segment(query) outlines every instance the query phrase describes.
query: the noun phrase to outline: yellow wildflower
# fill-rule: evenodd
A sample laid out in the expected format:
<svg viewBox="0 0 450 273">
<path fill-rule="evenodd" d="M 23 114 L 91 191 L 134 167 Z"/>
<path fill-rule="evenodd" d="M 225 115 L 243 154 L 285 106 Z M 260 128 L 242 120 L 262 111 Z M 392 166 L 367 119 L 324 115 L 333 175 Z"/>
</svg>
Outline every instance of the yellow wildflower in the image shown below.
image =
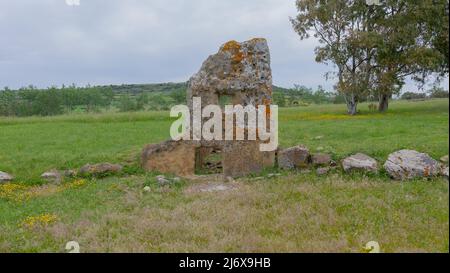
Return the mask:
<svg viewBox="0 0 450 273">
<path fill-rule="evenodd" d="M 57 216 L 53 214 L 45 213 L 47 214 L 42 214 L 35 216 L 30 216 L 26 218 L 21 222 L 20 226 L 22 227 L 31 229 L 38 226 L 44 227 L 42 226 L 47 226 L 57 221 Z"/>
</svg>

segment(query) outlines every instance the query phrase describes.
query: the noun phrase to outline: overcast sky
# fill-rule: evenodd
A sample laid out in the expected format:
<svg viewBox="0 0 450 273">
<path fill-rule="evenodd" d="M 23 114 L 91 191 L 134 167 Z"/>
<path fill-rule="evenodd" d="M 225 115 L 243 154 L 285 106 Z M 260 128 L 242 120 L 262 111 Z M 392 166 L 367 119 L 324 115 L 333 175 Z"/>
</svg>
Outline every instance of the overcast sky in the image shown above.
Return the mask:
<svg viewBox="0 0 450 273">
<path fill-rule="evenodd" d="M 313 87 L 321 85 L 328 89 L 332 88 L 333 82 L 325 82 L 324 75 L 331 67 L 315 63 L 314 52 L 317 42 L 313 40 L 301 41 L 293 30 L 289 21 L 289 16 L 296 16 L 295 0 L 79 0 L 80 6 L 70 6 L 66 2 L 75 0 L 0 0 L 0 88 L 4 87 L 17 88 L 31 84 L 40 87 L 74 83 L 78 85 L 95 85 L 108 84 L 172 82 L 185 81 L 200 68 L 202 62 L 211 54 L 216 53 L 221 44 L 229 40 L 243 41 L 256 37 L 267 38 L 271 51 L 274 84 L 290 88 L 295 83 Z"/>
</svg>

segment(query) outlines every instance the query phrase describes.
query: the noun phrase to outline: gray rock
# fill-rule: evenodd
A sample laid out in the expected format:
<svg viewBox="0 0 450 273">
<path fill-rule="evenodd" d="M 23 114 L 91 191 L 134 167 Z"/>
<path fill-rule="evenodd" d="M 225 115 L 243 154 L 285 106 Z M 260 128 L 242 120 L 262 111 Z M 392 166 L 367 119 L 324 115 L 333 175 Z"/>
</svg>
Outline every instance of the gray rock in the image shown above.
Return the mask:
<svg viewBox="0 0 450 273">
<path fill-rule="evenodd" d="M 49 170 L 51 171 L 44 172 L 41 176 L 41 178 L 47 180 L 48 182 L 59 183 L 62 181 L 62 176 L 60 172 L 56 170 Z"/>
<path fill-rule="evenodd" d="M 311 158 L 311 161 L 314 166 L 328 166 L 331 164 L 332 160 L 331 156 L 329 154 L 321 153 L 316 153 L 318 154 L 313 154 Z"/>
<path fill-rule="evenodd" d="M 445 167 L 441 169 L 441 175 L 444 176 L 448 181 L 449 179 L 449 167 Z"/>
<path fill-rule="evenodd" d="M 310 154 L 308 148 L 302 145 L 297 146 L 286 149 L 284 149 L 278 152 L 278 163 L 279 167 L 283 169 L 287 169 L 304 168 L 308 166 L 310 159 Z"/>
<path fill-rule="evenodd" d="M 440 164 L 435 160 L 429 156 L 429 155 L 412 150 L 400 150 L 389 155 L 387 160 L 384 165 L 385 169 L 391 177 L 397 180 L 401 180 L 412 179 L 418 177 L 431 177 L 439 175 L 441 171 Z"/>
<path fill-rule="evenodd" d="M 63 172 L 62 170 L 62 175 L 66 177 L 76 177 L 77 175 L 77 171 L 73 170 L 64 170 Z"/>
<path fill-rule="evenodd" d="M 316 170 L 316 174 L 320 176 L 328 174 L 331 169 L 328 167 L 321 167 L 323 168 L 319 168 Z"/>
<path fill-rule="evenodd" d="M 172 181 L 168 179 L 163 175 L 159 175 L 156 177 L 157 183 L 161 186 L 169 185 L 173 182 Z"/>
<path fill-rule="evenodd" d="M 109 174 L 114 174 L 120 172 L 123 168 L 122 166 L 118 164 L 104 163 L 101 163 L 97 164 L 93 164 L 95 165 L 87 164 L 81 168 L 80 167 L 79 173 L 80 175 L 85 176 L 89 175 L 96 176 L 103 176 Z"/>
<path fill-rule="evenodd" d="M 443 164 L 444 163 L 448 164 L 449 162 L 449 156 L 447 155 L 442 157 L 441 156 L 440 160 Z"/>
<path fill-rule="evenodd" d="M 342 161 L 342 164 L 344 171 L 349 172 L 355 170 L 359 171 L 372 172 L 378 172 L 378 164 L 376 160 L 366 155 L 361 153 L 356 154 L 346 158 Z"/>
<path fill-rule="evenodd" d="M 13 176 L 5 172 L 0 171 L 0 183 L 4 182 L 8 182 L 13 180 L 14 178 Z"/>
</svg>

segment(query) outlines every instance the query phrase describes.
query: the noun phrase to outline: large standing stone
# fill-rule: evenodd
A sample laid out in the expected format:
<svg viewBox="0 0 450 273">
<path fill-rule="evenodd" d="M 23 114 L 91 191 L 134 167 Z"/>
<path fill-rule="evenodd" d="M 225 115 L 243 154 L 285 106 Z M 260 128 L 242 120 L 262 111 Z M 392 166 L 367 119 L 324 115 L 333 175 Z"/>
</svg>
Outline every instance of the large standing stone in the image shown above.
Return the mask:
<svg viewBox="0 0 450 273">
<path fill-rule="evenodd" d="M 395 179 L 400 180 L 412 179 L 418 177 L 430 177 L 439 175 L 441 170 L 439 163 L 428 155 L 424 153 L 420 153 L 416 151 L 412 150 L 400 150 L 389 155 L 387 160 L 384 165 L 385 170 L 388 172 L 391 177 Z"/>
<path fill-rule="evenodd" d="M 266 39 L 257 38 L 240 43 L 235 41 L 230 41 L 221 46 L 218 52 L 208 57 L 203 63 L 199 71 L 189 79 L 187 91 L 187 105 L 192 113 L 199 112 L 209 105 L 218 105 L 225 100 L 227 104 L 248 106 L 271 105 L 272 99 L 272 77 L 270 65 L 270 53 Z M 227 177 L 237 177 L 259 172 L 266 167 L 273 167 L 275 162 L 275 151 L 262 152 L 259 145 L 261 141 L 247 140 L 210 140 L 201 139 L 195 134 L 195 141 L 169 141 L 159 144 L 148 145 L 142 152 L 142 165 L 147 170 L 153 170 L 165 173 L 171 173 L 181 176 L 189 176 L 194 174 L 196 169 L 202 169 L 203 163 L 207 163 L 207 158 L 212 155 L 214 151 L 220 151 L 223 174 Z M 234 125 L 233 132 L 247 134 L 248 126 Z M 197 98 L 201 98 L 201 106 L 193 102 Z M 194 137 L 195 131 L 191 127 L 190 136 Z M 192 123 L 194 115 L 191 115 Z M 226 116 L 222 116 L 223 122 Z"/>
<path fill-rule="evenodd" d="M 359 171 L 372 172 L 378 172 L 378 164 L 376 160 L 372 158 L 367 155 L 361 153 L 357 153 L 357 154 L 349 156 L 342 161 L 342 164 L 344 171 L 349 172 L 355 170 Z"/>
<path fill-rule="evenodd" d="M 114 174 L 120 172 L 123 168 L 122 166 L 118 164 L 104 163 L 101 163 L 97 164 L 93 164 L 95 165 L 87 164 L 81 168 L 80 169 L 78 173 L 82 176 L 102 176 L 110 174 Z"/>
<path fill-rule="evenodd" d="M 285 149 L 284 149 L 278 152 L 278 166 L 283 169 L 303 168 L 307 167 L 310 161 L 310 153 L 307 147 L 303 146 L 304 145 L 301 145 L 293 147 Z"/>
<path fill-rule="evenodd" d="M 5 172 L 0 171 L 0 183 L 3 182 L 8 182 L 13 180 L 14 178 L 13 176 Z"/>
</svg>

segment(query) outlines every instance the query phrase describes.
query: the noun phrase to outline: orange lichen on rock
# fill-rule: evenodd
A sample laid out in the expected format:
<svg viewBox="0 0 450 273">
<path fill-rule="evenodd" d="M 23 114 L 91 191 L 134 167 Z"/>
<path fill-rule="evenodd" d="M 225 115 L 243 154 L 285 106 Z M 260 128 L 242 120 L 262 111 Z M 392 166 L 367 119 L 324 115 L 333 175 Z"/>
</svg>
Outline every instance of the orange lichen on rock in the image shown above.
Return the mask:
<svg viewBox="0 0 450 273">
<path fill-rule="evenodd" d="M 222 46 L 221 51 L 228 52 L 232 55 L 232 58 L 233 62 L 240 63 L 245 57 L 244 53 L 241 50 L 241 45 L 236 41 L 233 40 L 226 43 Z"/>
<path fill-rule="evenodd" d="M 235 40 L 231 40 L 223 45 L 221 49 L 223 51 L 234 51 L 238 50 L 238 52 L 241 48 L 241 45 L 236 41 Z"/>
</svg>

